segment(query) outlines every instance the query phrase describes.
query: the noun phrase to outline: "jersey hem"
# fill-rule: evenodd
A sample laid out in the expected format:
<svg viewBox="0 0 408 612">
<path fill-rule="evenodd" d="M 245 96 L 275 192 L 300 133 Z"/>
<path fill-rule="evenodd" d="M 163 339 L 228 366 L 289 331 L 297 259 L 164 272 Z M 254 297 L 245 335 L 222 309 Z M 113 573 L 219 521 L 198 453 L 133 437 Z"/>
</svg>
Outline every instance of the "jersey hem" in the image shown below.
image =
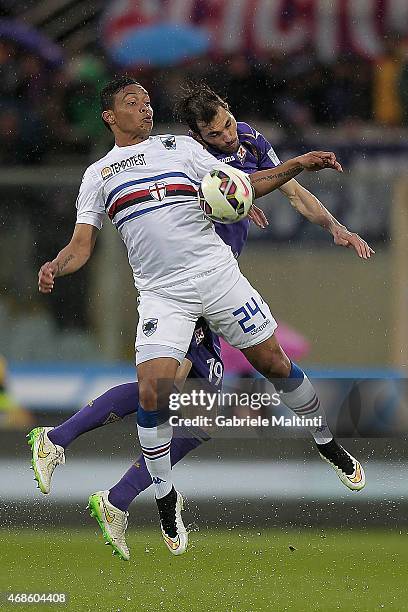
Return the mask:
<svg viewBox="0 0 408 612">
<path fill-rule="evenodd" d="M 166 288 L 180 285 L 193 279 L 205 274 L 209 274 L 218 270 L 222 267 L 232 265 L 234 262 L 238 267 L 238 264 L 236 260 L 231 253 L 231 259 L 220 264 L 212 268 L 196 272 L 186 277 L 179 279 L 170 281 L 164 285 L 155 286 L 151 286 L 143 288 L 139 288 L 135 283 L 136 288 L 140 294 L 145 291 L 155 291 Z"/>
</svg>

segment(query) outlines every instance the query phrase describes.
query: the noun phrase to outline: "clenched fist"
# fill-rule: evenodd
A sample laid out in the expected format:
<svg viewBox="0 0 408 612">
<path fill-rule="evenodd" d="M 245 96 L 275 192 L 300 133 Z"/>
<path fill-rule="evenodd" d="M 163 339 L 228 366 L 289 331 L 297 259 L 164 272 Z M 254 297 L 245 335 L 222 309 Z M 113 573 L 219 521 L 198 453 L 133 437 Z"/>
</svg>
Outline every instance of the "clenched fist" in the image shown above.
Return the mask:
<svg viewBox="0 0 408 612">
<path fill-rule="evenodd" d="M 329 168 L 337 170 L 339 172 L 343 172 L 342 166 L 340 164 L 336 159 L 335 153 L 331 152 L 317 151 L 313 151 L 300 156 L 295 158 L 296 160 L 304 169 L 312 171 L 320 170 L 325 168 Z"/>
</svg>

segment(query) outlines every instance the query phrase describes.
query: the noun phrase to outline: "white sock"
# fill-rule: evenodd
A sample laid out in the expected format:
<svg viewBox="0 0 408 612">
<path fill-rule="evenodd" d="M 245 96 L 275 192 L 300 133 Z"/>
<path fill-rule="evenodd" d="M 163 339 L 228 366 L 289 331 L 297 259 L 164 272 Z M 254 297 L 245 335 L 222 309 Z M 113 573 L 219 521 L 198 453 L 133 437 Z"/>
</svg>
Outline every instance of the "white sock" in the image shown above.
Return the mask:
<svg viewBox="0 0 408 612">
<path fill-rule="evenodd" d="M 320 404 L 320 401 L 313 386 L 307 376 L 305 375 L 300 385 L 292 391 L 281 394 L 282 402 L 298 416 L 303 416 L 309 418 L 320 417 L 321 426 L 315 427 L 308 428 L 317 444 L 323 444 L 332 440 L 333 436 L 327 424 L 326 416 L 324 411 Z"/>
<path fill-rule="evenodd" d="M 170 492 L 173 486 L 172 480 L 170 456 L 170 448 L 173 430 L 168 421 L 158 426 L 150 427 L 144 427 L 137 425 L 139 440 L 141 445 L 147 468 L 152 478 L 156 499 L 162 498 Z"/>
</svg>

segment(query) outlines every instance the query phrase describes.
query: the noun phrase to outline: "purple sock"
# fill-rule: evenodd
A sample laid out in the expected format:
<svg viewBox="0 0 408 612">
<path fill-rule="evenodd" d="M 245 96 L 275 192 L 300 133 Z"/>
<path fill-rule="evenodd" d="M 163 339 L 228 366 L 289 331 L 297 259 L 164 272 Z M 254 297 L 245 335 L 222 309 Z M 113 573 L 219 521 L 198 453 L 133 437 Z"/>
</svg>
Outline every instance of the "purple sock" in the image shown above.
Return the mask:
<svg viewBox="0 0 408 612">
<path fill-rule="evenodd" d="M 117 484 L 110 489 L 108 499 L 113 505 L 123 511 L 127 511 L 130 504 L 140 493 L 149 487 L 152 483 L 151 477 L 147 469 L 143 455 L 141 455 L 129 469 Z M 178 436 L 182 434 L 186 437 L 173 437 L 171 444 L 170 451 L 171 465 L 173 466 L 191 451 L 201 445 L 203 441 L 208 440 L 209 436 L 202 430 L 201 437 L 194 437 L 188 429 L 179 427 Z M 199 430 L 195 429 L 194 435 L 200 435 Z"/>
<path fill-rule="evenodd" d="M 136 413 L 139 401 L 138 386 L 137 382 L 119 385 L 109 390 L 91 402 L 81 409 L 66 421 L 51 431 L 48 437 L 52 442 L 65 448 L 75 439 L 84 433 L 118 420 L 132 413 Z"/>
</svg>

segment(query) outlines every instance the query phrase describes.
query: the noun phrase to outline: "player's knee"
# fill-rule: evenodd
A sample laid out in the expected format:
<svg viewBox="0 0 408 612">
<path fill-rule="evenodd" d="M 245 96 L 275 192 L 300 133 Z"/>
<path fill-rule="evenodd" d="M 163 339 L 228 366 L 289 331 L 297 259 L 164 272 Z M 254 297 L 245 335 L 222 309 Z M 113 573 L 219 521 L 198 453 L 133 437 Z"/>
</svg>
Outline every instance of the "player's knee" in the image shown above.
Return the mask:
<svg viewBox="0 0 408 612">
<path fill-rule="evenodd" d="M 164 381 L 158 382 L 156 378 L 148 379 L 150 378 L 139 381 L 139 402 L 145 411 L 163 410 L 167 410 L 169 403 L 169 395 L 174 386 L 170 386 L 170 381 L 166 381 L 166 385 Z"/>
<path fill-rule="evenodd" d="M 290 361 L 279 346 L 275 350 L 268 352 L 267 357 L 263 361 L 261 365 L 260 373 L 267 378 L 285 378 L 289 375 L 290 369 Z"/>
<path fill-rule="evenodd" d="M 156 386 L 153 381 L 148 379 L 148 380 L 139 381 L 139 400 L 140 404 L 145 410 L 149 411 L 157 409 L 158 398 Z"/>
</svg>

